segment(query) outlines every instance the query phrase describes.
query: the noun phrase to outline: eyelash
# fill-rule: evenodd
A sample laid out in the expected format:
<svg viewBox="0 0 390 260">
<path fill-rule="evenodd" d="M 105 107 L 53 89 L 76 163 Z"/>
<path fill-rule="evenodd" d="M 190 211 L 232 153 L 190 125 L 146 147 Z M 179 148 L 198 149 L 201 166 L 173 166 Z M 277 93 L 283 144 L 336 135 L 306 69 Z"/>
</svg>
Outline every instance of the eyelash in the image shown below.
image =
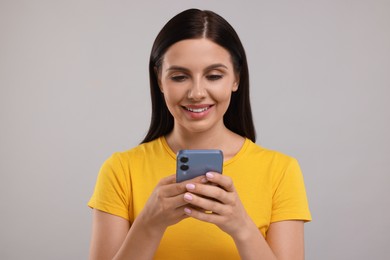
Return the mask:
<svg viewBox="0 0 390 260">
<path fill-rule="evenodd" d="M 207 79 L 213 81 L 215 81 L 223 78 L 223 75 L 217 74 L 213 74 L 206 76 Z"/>
<path fill-rule="evenodd" d="M 183 75 L 180 75 L 176 76 L 172 76 L 171 79 L 176 82 L 181 82 L 185 80 L 186 78 L 187 80 L 187 76 Z"/>
<path fill-rule="evenodd" d="M 172 76 L 171 79 L 172 80 L 176 82 L 182 82 L 184 81 L 189 77 L 185 75 L 179 75 L 177 76 Z M 211 81 L 215 81 L 223 78 L 223 75 L 217 74 L 210 74 L 212 75 L 207 75 L 206 78 Z"/>
</svg>

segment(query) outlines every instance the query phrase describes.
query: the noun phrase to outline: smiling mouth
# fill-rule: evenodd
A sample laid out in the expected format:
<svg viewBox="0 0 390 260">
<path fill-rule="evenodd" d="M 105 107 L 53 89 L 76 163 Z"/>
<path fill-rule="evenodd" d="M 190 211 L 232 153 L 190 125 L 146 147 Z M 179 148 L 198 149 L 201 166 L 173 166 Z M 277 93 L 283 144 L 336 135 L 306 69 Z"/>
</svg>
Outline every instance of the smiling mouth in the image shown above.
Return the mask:
<svg viewBox="0 0 390 260">
<path fill-rule="evenodd" d="M 210 106 L 209 106 L 201 108 L 191 108 L 183 106 L 183 108 L 187 110 L 188 111 L 195 113 L 201 113 L 206 111 L 210 108 L 212 107 Z"/>
</svg>

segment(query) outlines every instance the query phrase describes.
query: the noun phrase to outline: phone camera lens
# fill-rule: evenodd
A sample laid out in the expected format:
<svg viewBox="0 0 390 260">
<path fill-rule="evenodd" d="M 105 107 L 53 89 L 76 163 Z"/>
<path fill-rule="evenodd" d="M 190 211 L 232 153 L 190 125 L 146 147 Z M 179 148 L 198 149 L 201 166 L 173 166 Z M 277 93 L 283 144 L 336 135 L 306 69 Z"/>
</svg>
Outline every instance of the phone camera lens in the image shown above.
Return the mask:
<svg viewBox="0 0 390 260">
<path fill-rule="evenodd" d="M 189 166 L 185 164 L 184 164 L 180 166 L 180 169 L 184 171 L 187 171 L 189 168 Z"/>
<path fill-rule="evenodd" d="M 181 157 L 180 160 L 180 162 L 185 163 L 189 162 L 188 161 L 188 157 Z"/>
</svg>

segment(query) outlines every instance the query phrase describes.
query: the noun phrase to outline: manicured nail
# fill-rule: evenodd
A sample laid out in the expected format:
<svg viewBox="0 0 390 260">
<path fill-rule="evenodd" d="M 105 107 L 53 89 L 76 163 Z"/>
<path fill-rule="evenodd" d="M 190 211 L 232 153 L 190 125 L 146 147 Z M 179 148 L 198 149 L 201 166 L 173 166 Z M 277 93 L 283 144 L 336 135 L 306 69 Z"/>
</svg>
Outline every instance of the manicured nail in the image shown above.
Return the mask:
<svg viewBox="0 0 390 260">
<path fill-rule="evenodd" d="M 194 198 L 188 193 L 187 192 L 184 196 L 185 199 L 187 200 L 191 200 Z"/>
<path fill-rule="evenodd" d="M 206 172 L 206 177 L 210 179 L 214 178 L 214 174 L 209 172 L 207 174 Z"/>
<path fill-rule="evenodd" d="M 184 212 L 187 214 L 191 214 L 192 211 L 188 208 L 184 208 Z"/>
<path fill-rule="evenodd" d="M 195 189 L 195 185 L 190 183 L 188 184 L 186 184 L 186 188 L 189 190 L 194 190 Z"/>
</svg>

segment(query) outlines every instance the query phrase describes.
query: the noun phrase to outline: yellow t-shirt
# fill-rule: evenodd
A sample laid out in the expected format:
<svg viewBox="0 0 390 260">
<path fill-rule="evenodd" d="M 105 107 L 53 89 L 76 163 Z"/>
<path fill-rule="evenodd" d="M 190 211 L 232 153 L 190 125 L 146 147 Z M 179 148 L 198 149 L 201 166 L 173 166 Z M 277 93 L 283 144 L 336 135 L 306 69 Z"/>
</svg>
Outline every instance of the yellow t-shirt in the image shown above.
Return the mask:
<svg viewBox="0 0 390 260">
<path fill-rule="evenodd" d="M 247 212 L 265 237 L 270 223 L 285 220 L 299 220 L 310 221 L 311 217 L 306 196 L 303 178 L 298 164 L 296 160 L 281 153 L 265 149 L 247 139 L 240 151 L 231 159 L 224 162 L 223 167 L 223 174 L 231 177 L 240 198 Z M 114 154 L 103 164 L 98 177 L 94 193 L 88 204 L 90 207 L 122 217 L 132 222 L 140 213 L 153 190 L 161 178 L 175 173 L 176 161 L 174 153 L 167 144 L 164 136 L 152 141 L 138 146 L 128 151 Z M 188 218 L 172 226 L 168 227 L 162 239 L 154 259 L 240 259 L 233 240 L 229 235 L 222 231 L 215 225 Z"/>
</svg>

